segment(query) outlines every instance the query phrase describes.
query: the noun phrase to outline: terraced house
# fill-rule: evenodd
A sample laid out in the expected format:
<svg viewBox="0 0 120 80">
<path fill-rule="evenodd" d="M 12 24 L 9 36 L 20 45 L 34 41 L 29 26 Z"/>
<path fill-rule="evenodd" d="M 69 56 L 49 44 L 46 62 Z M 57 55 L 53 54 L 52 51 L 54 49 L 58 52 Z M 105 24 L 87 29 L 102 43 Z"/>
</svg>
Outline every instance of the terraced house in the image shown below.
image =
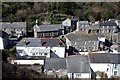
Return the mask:
<svg viewBox="0 0 120 80">
<path fill-rule="evenodd" d="M 26 34 L 26 22 L 0 22 L 0 30 L 4 31 L 10 35 L 11 36 L 15 36 L 19 38 L 21 36 L 25 36 Z"/>
<path fill-rule="evenodd" d="M 91 51 L 92 52 L 100 50 L 99 49 L 99 41 L 97 35 L 93 34 L 87 34 L 79 32 L 73 32 L 75 33 L 70 33 L 66 35 L 65 34 L 66 40 L 67 49 L 71 51 L 69 52 L 73 52 L 74 53 L 75 51 L 75 54 L 79 54 L 79 52 L 87 52 Z"/>
<path fill-rule="evenodd" d="M 108 21 L 93 23 L 95 24 L 91 23 L 91 24 L 87 21 L 81 21 L 77 22 L 77 27 L 76 31 L 88 33 L 86 34 L 100 34 L 104 36 L 105 36 L 105 38 L 111 42 L 116 43 L 117 42 L 119 30 L 120 30 L 119 25 L 116 21 Z"/>
</svg>

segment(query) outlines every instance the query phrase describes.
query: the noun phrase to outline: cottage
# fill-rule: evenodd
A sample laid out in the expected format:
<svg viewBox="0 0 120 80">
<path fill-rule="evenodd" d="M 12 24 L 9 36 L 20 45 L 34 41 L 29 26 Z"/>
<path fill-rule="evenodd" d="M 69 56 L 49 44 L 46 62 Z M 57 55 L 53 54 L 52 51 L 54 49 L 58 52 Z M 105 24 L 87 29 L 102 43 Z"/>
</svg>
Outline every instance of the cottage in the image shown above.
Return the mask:
<svg viewBox="0 0 120 80">
<path fill-rule="evenodd" d="M 67 77 L 67 69 L 66 58 L 46 58 L 45 61 L 44 70 L 45 74 L 50 75 L 54 75 L 56 77 L 60 77 L 58 78 L 64 77 L 64 79 L 66 75 Z"/>
<path fill-rule="evenodd" d="M 90 26 L 88 25 L 90 25 L 88 21 L 78 21 L 77 23 L 77 27 L 76 31 L 85 32 L 86 28 Z"/>
<path fill-rule="evenodd" d="M 34 37 L 39 38 L 44 38 L 57 37 L 64 34 L 64 27 L 60 24 L 47 24 L 49 25 L 46 24 L 44 25 L 39 25 L 41 26 L 35 25 L 33 27 L 34 33 Z"/>
<path fill-rule="evenodd" d="M 97 35 L 93 34 L 87 34 L 79 32 L 73 32 L 75 33 L 70 33 L 66 35 L 65 34 L 66 40 L 67 49 L 71 51 L 69 52 L 72 52 L 76 54 L 80 53 L 81 52 L 86 52 L 91 51 L 92 52 L 100 50 L 99 49 L 99 41 L 97 37 Z"/>
<path fill-rule="evenodd" d="M 63 27 L 64 25 L 65 30 L 65 34 L 68 33 L 72 32 L 72 31 L 76 30 L 77 26 L 77 23 L 78 19 L 76 18 L 72 18 L 70 19 L 68 18 L 62 22 Z"/>
<path fill-rule="evenodd" d="M 72 79 L 77 78 L 84 78 L 91 79 L 91 71 L 89 62 L 88 57 L 89 56 L 83 56 L 85 55 L 80 56 L 82 55 L 79 55 L 75 56 L 71 56 L 67 57 L 67 61 L 68 73 L 68 78 Z"/>
<path fill-rule="evenodd" d="M 110 69 L 111 63 L 110 65 L 111 61 L 109 55 L 110 54 L 104 53 L 91 53 L 90 55 L 89 53 L 90 65 L 93 71 L 97 74 L 98 71 L 103 72 L 104 72 L 104 74 L 108 75 L 103 77 L 104 78 L 110 77 Z M 100 75 L 96 75 L 96 77 L 102 77 Z"/>
<path fill-rule="evenodd" d="M 4 49 L 7 48 L 9 39 L 8 34 L 5 32 L 0 30 L 0 49 Z"/>
<path fill-rule="evenodd" d="M 104 36 L 105 36 L 106 39 L 113 43 L 116 43 L 117 40 L 115 39 L 117 39 L 119 30 L 120 30 L 116 22 L 114 21 L 99 22 L 98 23 L 98 24 L 93 25 L 88 23 L 88 21 L 79 21 L 81 22 L 77 22 L 77 27 L 76 31 L 83 32 L 89 34 L 100 34 Z"/>
<path fill-rule="evenodd" d="M 1 22 L 0 25 L 1 25 L 0 30 L 2 30 L 9 34 L 9 35 L 18 37 L 19 38 L 21 36 L 25 36 L 26 34 L 26 22 L 11 22 L 13 23 L 7 22 Z"/>
<path fill-rule="evenodd" d="M 17 57 L 22 56 L 29 56 L 27 57 L 32 56 L 42 56 L 48 58 L 53 58 L 57 57 L 58 59 L 58 57 L 63 58 L 65 57 L 65 47 L 64 43 L 61 42 L 60 39 L 56 38 L 24 38 L 19 42 L 17 43 L 16 48 L 16 52 L 17 50 L 16 56 L 19 56 Z"/>
<path fill-rule="evenodd" d="M 115 54 L 110 54 L 111 62 L 112 66 L 111 71 L 111 75 L 114 77 L 120 77 L 120 54 L 117 54 L 113 53 Z"/>
<path fill-rule="evenodd" d="M 117 67 L 120 66 L 120 61 L 119 63 L 120 55 L 120 54 L 116 54 L 102 53 L 91 53 L 90 55 L 89 53 L 90 65 L 92 69 L 96 74 L 96 78 L 111 78 L 113 76 L 120 76 L 120 72 L 119 74 L 120 70 L 119 72 L 120 69 Z M 100 74 L 101 72 L 102 76 Z"/>
</svg>

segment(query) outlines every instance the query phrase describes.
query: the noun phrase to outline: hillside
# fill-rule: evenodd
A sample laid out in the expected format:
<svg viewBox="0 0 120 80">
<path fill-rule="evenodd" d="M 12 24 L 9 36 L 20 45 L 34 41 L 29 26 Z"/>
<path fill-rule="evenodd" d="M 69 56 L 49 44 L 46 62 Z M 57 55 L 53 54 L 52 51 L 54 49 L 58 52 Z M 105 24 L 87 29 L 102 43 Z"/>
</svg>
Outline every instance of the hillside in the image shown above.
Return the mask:
<svg viewBox="0 0 120 80">
<path fill-rule="evenodd" d="M 68 2 L 66 3 L 62 2 L 58 3 L 46 3 L 41 2 L 39 3 L 23 2 L 9 2 L 5 3 L 2 3 L 2 20 L 5 21 L 26 21 L 28 24 L 28 29 L 31 29 L 34 24 L 35 24 L 35 20 L 37 19 L 39 20 L 39 24 L 41 24 L 42 21 L 48 21 L 52 23 L 60 23 L 68 17 L 73 17 L 73 16 L 80 19 L 81 20 L 95 21 L 96 20 L 106 20 L 110 18 L 113 18 L 120 19 L 120 2 L 116 3 L 104 3 L 106 2 L 98 3 L 80 3 L 76 2 L 72 3 Z"/>
</svg>

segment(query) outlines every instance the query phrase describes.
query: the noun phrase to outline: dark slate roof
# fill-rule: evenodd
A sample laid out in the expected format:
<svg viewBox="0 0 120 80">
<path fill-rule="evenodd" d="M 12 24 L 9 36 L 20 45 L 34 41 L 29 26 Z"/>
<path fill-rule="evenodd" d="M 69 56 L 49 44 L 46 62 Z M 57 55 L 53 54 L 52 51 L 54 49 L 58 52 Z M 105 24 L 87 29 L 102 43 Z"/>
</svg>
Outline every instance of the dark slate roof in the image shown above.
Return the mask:
<svg viewBox="0 0 120 80">
<path fill-rule="evenodd" d="M 47 70 L 56 70 L 63 69 L 67 69 L 66 60 L 65 58 L 46 58 L 45 61 L 45 67 L 43 67 Z"/>
<path fill-rule="evenodd" d="M 16 28 L 26 28 L 26 22 L 12 22 L 11 25 L 11 27 Z"/>
<path fill-rule="evenodd" d="M 7 22 L 0 22 L 0 25 L 2 25 L 2 28 L 26 28 L 26 22 L 11 22 L 13 23 Z"/>
<path fill-rule="evenodd" d="M 97 35 L 93 34 L 88 34 L 77 32 L 73 33 L 70 33 L 65 36 L 71 41 L 84 41 L 82 40 L 87 41 L 97 41 L 98 39 Z"/>
<path fill-rule="evenodd" d="M 118 25 L 114 22 L 112 21 L 109 21 L 105 22 L 100 22 L 99 25 L 102 26 L 116 26 Z"/>
<path fill-rule="evenodd" d="M 41 40 L 43 44 L 43 46 L 52 46 L 50 47 L 54 46 L 58 47 L 56 46 L 62 46 L 62 47 L 66 45 L 59 39 L 55 38 L 44 38 L 42 39 Z"/>
<path fill-rule="evenodd" d="M 68 73 L 90 73 L 91 72 L 90 67 L 90 65 L 88 60 L 88 56 L 82 56 L 84 55 L 80 56 L 82 55 L 78 55 L 76 56 L 71 56 L 67 58 L 68 69 Z"/>
<path fill-rule="evenodd" d="M 33 26 L 36 27 L 37 32 L 41 32 L 52 31 L 58 31 L 60 29 L 64 29 L 64 25 L 63 27 L 62 24 L 49 24 L 51 25 L 45 24 L 47 25 Z"/>
<path fill-rule="evenodd" d="M 111 63 L 116 64 L 120 64 L 120 54 L 110 54 Z"/>
<path fill-rule="evenodd" d="M 110 56 L 108 53 L 90 53 L 89 56 L 90 62 L 93 63 L 111 63 Z"/>
<path fill-rule="evenodd" d="M 16 46 L 24 46 L 33 47 L 37 47 L 42 46 L 40 39 L 41 40 L 40 38 L 23 38 L 22 40 L 18 42 Z"/>
<path fill-rule="evenodd" d="M 49 47 L 47 46 L 52 47 L 56 47 L 60 46 L 61 47 L 65 46 L 63 42 L 59 41 L 61 40 L 57 38 L 24 38 L 19 42 L 18 42 L 16 46 L 23 46 L 34 47 L 38 47 L 42 46 Z"/>
<path fill-rule="evenodd" d="M 9 35 L 5 32 L 0 30 L 0 37 L 3 38 L 7 37 Z"/>
</svg>

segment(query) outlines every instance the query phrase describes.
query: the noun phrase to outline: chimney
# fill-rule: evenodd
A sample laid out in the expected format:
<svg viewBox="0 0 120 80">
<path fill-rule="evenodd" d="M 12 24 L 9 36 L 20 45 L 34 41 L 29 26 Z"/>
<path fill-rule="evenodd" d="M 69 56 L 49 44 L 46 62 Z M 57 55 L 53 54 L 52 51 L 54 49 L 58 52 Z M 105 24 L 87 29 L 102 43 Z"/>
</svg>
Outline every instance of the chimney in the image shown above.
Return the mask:
<svg viewBox="0 0 120 80">
<path fill-rule="evenodd" d="M 38 26 L 38 20 L 37 18 L 35 24 L 36 22 L 36 26 Z"/>
<path fill-rule="evenodd" d="M 23 40 L 23 45 L 27 46 L 26 45 L 26 40 Z"/>
<path fill-rule="evenodd" d="M 36 26 L 33 27 L 34 33 L 34 37 L 37 38 L 37 33 Z"/>
</svg>

